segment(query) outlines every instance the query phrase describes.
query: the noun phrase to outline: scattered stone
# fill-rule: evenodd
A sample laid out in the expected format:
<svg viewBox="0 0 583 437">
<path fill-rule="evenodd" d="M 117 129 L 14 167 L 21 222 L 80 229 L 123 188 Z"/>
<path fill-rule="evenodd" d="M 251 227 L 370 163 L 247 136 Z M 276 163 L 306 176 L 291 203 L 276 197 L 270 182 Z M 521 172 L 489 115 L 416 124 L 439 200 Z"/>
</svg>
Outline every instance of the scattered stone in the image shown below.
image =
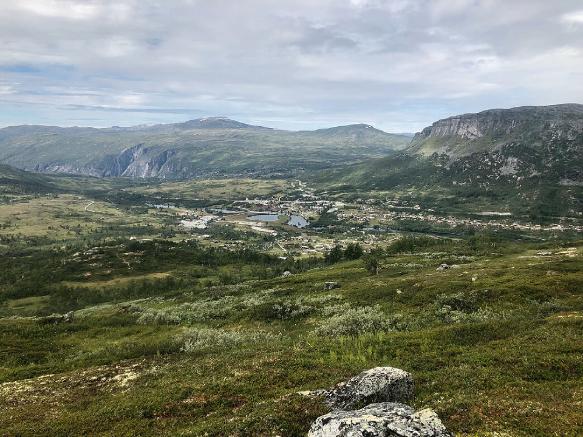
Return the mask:
<svg viewBox="0 0 583 437">
<path fill-rule="evenodd" d="M 71 311 L 64 314 L 52 314 L 41 318 L 40 321 L 45 324 L 51 324 L 70 323 L 73 321 L 74 317 L 74 313 L 75 312 Z"/>
<path fill-rule="evenodd" d="M 411 374 L 400 369 L 389 367 L 377 367 L 365 371 L 345 382 L 339 384 L 335 387 L 327 392 L 325 396 L 327 404 L 331 407 L 337 409 L 348 409 L 361 407 L 370 403 L 379 402 L 404 402 L 413 397 L 414 387 L 413 380 Z"/>
<path fill-rule="evenodd" d="M 311 427 L 308 434 L 309 437 L 450 437 L 451 435 L 443 425 L 434 411 L 429 409 L 416 412 L 409 406 L 398 403 L 376 403 L 356 411 L 334 411 L 318 418 Z"/>
<path fill-rule="evenodd" d="M 284 271 L 282 275 L 283 277 L 287 277 L 292 276 L 292 273 L 289 271 Z"/>
<path fill-rule="evenodd" d="M 330 290 L 335 289 L 340 287 L 340 286 L 338 282 L 334 282 L 328 281 L 330 282 L 325 282 L 324 287 L 325 290 Z"/>
<path fill-rule="evenodd" d="M 299 395 L 312 398 L 315 398 L 326 395 L 327 391 L 323 389 L 318 389 L 314 390 L 306 390 L 298 392 L 296 393 Z"/>
<path fill-rule="evenodd" d="M 451 267 L 448 264 L 445 263 L 441 264 L 438 268 L 437 266 L 436 271 L 442 271 L 447 270 Z"/>
<path fill-rule="evenodd" d="M 577 248 L 575 247 L 571 247 L 564 250 L 560 251 L 555 254 L 559 255 L 563 255 L 569 257 L 576 257 L 577 255 Z"/>
</svg>

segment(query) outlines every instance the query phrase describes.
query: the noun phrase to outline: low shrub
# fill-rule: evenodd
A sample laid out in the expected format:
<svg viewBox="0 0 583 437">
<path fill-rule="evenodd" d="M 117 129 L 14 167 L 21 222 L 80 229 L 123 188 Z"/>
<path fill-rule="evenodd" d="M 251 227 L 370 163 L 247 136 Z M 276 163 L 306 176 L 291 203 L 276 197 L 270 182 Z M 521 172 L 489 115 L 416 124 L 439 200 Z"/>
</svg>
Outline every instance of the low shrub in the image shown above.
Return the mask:
<svg viewBox="0 0 583 437">
<path fill-rule="evenodd" d="M 218 329 L 199 328 L 189 330 L 177 339 L 183 344 L 181 348 L 182 352 L 190 353 L 212 348 L 219 348 L 230 347 L 247 343 L 254 343 L 278 340 L 282 336 L 262 331 L 230 331 Z"/>
<path fill-rule="evenodd" d="M 393 330 L 392 325 L 392 318 L 388 317 L 378 306 L 371 307 L 349 308 L 333 315 L 316 329 L 316 334 L 328 336 L 357 336 L 362 334 Z"/>
</svg>

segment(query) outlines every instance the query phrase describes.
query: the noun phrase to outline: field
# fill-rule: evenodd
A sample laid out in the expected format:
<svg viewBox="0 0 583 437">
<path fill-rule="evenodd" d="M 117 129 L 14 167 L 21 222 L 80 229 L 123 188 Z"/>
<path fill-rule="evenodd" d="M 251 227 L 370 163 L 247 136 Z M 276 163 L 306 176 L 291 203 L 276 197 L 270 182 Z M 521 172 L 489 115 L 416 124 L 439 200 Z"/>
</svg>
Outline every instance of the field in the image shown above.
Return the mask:
<svg viewBox="0 0 583 437">
<path fill-rule="evenodd" d="M 507 233 L 485 229 L 442 236 L 402 232 L 369 241 L 360 228 L 319 219 L 317 229 L 295 230 L 277 222 L 278 239 L 233 229 L 221 221 L 197 233 L 177 227 L 177 217 L 195 201 L 211 206 L 245 197 L 289 196 L 298 187 L 290 182 L 242 181 L 233 191 L 231 180 L 124 186 L 110 193 L 102 181 L 80 193 L 73 182 L 58 184 L 65 191 L 47 194 L 14 194 L 0 206 L 2 253 L 0 260 L 0 429 L 3 435 L 304 435 L 313 420 L 327 411 L 321 400 L 299 392 L 328 387 L 370 367 L 388 365 L 411 371 L 416 382 L 415 408 L 433 407 L 450 430 L 461 436 L 490 435 L 578 435 L 583 429 L 581 398 L 583 391 L 583 242 L 571 233 Z M 282 257 L 270 248 L 302 235 L 322 241 L 361 241 L 366 253 L 343 252 Z M 173 208 L 154 208 L 145 203 L 180 203 Z M 325 289 L 324 282 L 337 281 L 339 288 Z"/>
<path fill-rule="evenodd" d="M 201 199 L 226 200 L 235 200 L 251 196 L 270 196 L 281 194 L 290 189 L 291 184 L 289 181 L 278 179 L 261 180 L 255 179 L 218 179 L 216 180 L 197 180 L 165 183 L 165 184 L 141 187 L 132 190 L 132 192 L 143 193 L 164 198 L 190 199 L 191 200 Z"/>
</svg>

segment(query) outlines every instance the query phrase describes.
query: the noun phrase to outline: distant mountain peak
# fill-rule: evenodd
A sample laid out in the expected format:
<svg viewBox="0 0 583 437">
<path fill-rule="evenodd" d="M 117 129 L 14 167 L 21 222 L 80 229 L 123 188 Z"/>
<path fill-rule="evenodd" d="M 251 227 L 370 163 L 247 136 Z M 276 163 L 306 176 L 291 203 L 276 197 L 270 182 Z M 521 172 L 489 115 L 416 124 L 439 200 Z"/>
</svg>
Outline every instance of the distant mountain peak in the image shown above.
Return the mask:
<svg viewBox="0 0 583 437">
<path fill-rule="evenodd" d="M 212 117 L 204 117 L 191 120 L 181 123 L 174 124 L 177 127 L 187 129 L 243 129 L 257 127 L 221 116 L 214 116 Z"/>
<path fill-rule="evenodd" d="M 337 126 L 328 128 L 324 128 L 316 130 L 315 132 L 319 132 L 324 133 L 326 132 L 331 133 L 337 133 L 362 132 L 370 130 L 372 132 L 387 133 L 380 130 L 369 124 L 360 123 L 358 124 L 353 124 Z"/>
</svg>

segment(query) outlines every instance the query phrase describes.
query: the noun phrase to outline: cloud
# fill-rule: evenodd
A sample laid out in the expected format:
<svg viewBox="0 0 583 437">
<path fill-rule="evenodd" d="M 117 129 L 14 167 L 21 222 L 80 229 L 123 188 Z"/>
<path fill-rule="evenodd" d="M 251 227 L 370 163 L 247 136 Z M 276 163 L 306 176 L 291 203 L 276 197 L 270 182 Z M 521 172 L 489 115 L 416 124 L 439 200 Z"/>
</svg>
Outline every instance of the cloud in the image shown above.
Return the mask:
<svg viewBox="0 0 583 437">
<path fill-rule="evenodd" d="M 583 25 L 583 10 L 578 10 L 580 11 L 575 11 L 567 13 L 562 15 L 561 20 L 565 23 L 572 25 Z"/>
<path fill-rule="evenodd" d="M 159 121 L 179 121 L 190 115 L 199 116 L 221 114 L 254 123 L 261 121 L 278 127 L 305 128 L 364 121 L 394 131 L 418 130 L 438 118 L 461 112 L 526 104 L 546 104 L 583 100 L 583 88 L 579 84 L 583 71 L 583 16 L 579 0 L 380 0 L 248 0 L 244 2 L 187 0 L 21 0 L 13 2 L 0 2 L 0 73 L 0 112 L 2 123 L 44 123 L 68 125 L 84 118 L 96 125 L 115 125 Z"/>
<path fill-rule="evenodd" d="M 72 104 L 68 105 L 63 105 L 60 109 L 74 111 L 91 111 L 114 112 L 127 112 L 140 113 L 163 114 L 190 114 L 199 112 L 201 111 L 196 109 L 176 108 L 156 108 L 134 107 L 120 107 L 102 106 L 80 105 L 75 105 Z M 0 86 L 0 94 L 2 89 Z M 95 118 L 92 120 L 100 120 Z"/>
<path fill-rule="evenodd" d="M 77 20 L 88 20 L 95 17 L 98 11 L 98 6 L 90 1 L 86 2 L 78 2 L 71 0 L 24 0 L 26 1 L 15 2 L 15 6 L 27 12 L 46 17 L 56 18 L 55 17 Z"/>
</svg>

